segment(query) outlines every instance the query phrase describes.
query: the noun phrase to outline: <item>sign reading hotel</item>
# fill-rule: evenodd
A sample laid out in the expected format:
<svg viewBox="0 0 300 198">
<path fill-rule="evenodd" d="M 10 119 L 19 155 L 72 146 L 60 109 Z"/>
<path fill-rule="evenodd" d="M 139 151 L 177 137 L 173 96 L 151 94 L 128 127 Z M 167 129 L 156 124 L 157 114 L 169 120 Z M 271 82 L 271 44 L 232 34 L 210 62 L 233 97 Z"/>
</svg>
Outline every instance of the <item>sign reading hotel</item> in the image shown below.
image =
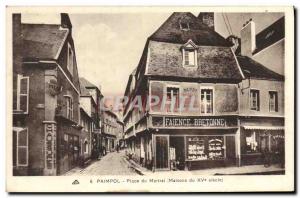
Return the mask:
<svg viewBox="0 0 300 198">
<path fill-rule="evenodd" d="M 226 120 L 223 118 L 187 118 L 169 117 L 165 117 L 164 122 L 164 126 L 167 127 L 225 127 L 226 125 Z"/>
</svg>

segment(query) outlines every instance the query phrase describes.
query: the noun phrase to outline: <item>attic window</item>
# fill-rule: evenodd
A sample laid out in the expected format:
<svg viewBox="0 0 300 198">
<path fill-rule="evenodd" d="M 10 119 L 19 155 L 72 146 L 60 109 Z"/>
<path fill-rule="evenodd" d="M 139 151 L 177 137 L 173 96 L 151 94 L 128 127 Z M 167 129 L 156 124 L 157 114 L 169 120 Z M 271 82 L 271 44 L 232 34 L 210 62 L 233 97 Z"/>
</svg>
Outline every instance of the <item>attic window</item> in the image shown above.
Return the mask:
<svg viewBox="0 0 300 198">
<path fill-rule="evenodd" d="M 181 30 L 189 30 L 189 23 L 187 22 L 180 22 L 180 26 Z"/>
</svg>

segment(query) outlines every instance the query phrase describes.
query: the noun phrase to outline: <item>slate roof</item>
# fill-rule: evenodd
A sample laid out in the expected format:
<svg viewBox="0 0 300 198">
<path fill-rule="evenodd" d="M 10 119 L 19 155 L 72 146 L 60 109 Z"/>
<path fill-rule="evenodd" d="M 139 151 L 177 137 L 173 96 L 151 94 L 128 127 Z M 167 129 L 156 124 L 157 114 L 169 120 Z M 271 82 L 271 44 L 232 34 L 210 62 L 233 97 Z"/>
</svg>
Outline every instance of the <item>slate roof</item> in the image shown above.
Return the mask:
<svg viewBox="0 0 300 198">
<path fill-rule="evenodd" d="M 148 69 L 145 75 L 156 76 L 180 77 L 194 79 L 240 80 L 243 78 L 239 67 L 235 58 L 235 56 L 230 47 L 231 46 L 230 42 L 204 24 L 195 16 L 191 13 L 187 12 L 175 12 L 165 21 L 157 31 L 148 38 L 145 49 L 150 49 L 150 53 L 143 53 L 139 65 L 145 65 L 147 60 L 144 56 L 151 55 L 148 58 Z M 181 49 L 182 45 L 187 43 L 191 39 L 198 47 L 198 66 L 196 71 L 182 67 L 182 54 Z M 190 25 L 189 30 L 181 30 L 179 21 L 183 19 L 189 21 Z M 159 47 L 158 45 L 163 45 L 163 47 Z M 156 47 L 154 43 L 158 43 Z"/>
<path fill-rule="evenodd" d="M 252 53 L 254 54 L 273 44 L 278 41 L 284 38 L 285 36 L 285 17 L 282 17 L 272 24 L 266 28 L 256 35 L 256 48 L 254 52 Z"/>
<path fill-rule="evenodd" d="M 204 24 L 195 16 L 189 12 L 174 12 L 160 27 L 157 31 L 150 36 L 149 39 L 155 41 L 175 43 L 184 44 L 190 39 L 192 39 L 194 43 L 198 45 L 215 46 L 230 46 L 230 43 L 227 41 L 219 34 Z M 189 29 L 188 31 L 180 29 L 180 21 L 184 19 L 189 21 Z"/>
<path fill-rule="evenodd" d="M 87 79 L 81 77 L 79 80 L 80 80 L 80 88 L 81 96 L 90 96 L 90 94 L 86 88 L 87 87 L 89 86 L 86 86 L 90 84 L 90 82 L 86 80 Z"/>
<path fill-rule="evenodd" d="M 239 67 L 235 58 L 235 56 L 230 47 L 215 47 L 205 46 L 203 47 L 199 46 L 197 55 L 198 59 L 198 65 L 196 69 L 185 68 L 182 64 L 182 53 L 180 49 L 181 45 L 177 44 L 161 43 L 151 41 L 149 47 L 151 51 L 149 56 L 148 69 L 146 75 L 155 76 L 161 76 L 180 77 L 192 79 L 223 80 L 232 81 L 240 80 L 243 78 Z M 164 45 L 158 48 L 157 45 Z"/>
<path fill-rule="evenodd" d="M 86 79 L 82 77 L 80 77 L 80 84 L 85 87 L 97 87 L 97 86 L 93 84 Z"/>
<path fill-rule="evenodd" d="M 23 57 L 30 59 L 55 59 L 55 57 L 58 52 L 63 44 L 68 33 L 68 29 L 62 29 L 60 25 L 40 24 L 21 24 L 21 36 L 23 44 Z"/>
<path fill-rule="evenodd" d="M 284 80 L 284 76 L 277 73 L 267 68 L 261 64 L 250 58 L 246 56 L 237 56 L 237 59 L 243 72 L 245 77 L 247 78 L 252 77 L 252 78 L 267 79 L 278 80 L 282 81 Z"/>
</svg>

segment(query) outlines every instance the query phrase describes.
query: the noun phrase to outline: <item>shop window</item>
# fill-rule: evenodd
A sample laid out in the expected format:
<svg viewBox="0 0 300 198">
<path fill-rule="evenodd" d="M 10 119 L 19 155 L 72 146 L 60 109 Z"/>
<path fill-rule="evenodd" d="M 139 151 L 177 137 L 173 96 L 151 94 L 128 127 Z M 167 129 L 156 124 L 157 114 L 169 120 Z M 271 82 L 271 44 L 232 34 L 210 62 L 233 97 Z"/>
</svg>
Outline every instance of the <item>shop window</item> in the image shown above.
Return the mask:
<svg viewBox="0 0 300 198">
<path fill-rule="evenodd" d="M 222 136 L 213 136 L 208 138 L 208 158 L 212 160 L 219 160 L 224 159 L 224 137 Z"/>
<path fill-rule="evenodd" d="M 255 111 L 259 111 L 260 107 L 260 101 L 259 94 L 259 90 L 250 90 L 250 109 Z"/>
<path fill-rule="evenodd" d="M 13 166 L 28 166 L 28 129 L 26 128 L 18 128 L 15 130 L 13 130 Z"/>
<path fill-rule="evenodd" d="M 261 152 L 260 138 L 260 134 L 257 132 L 253 131 L 250 131 L 246 132 L 246 152 L 249 153 L 256 153 Z"/>
<path fill-rule="evenodd" d="M 20 75 L 18 75 L 17 84 L 17 97 L 15 98 L 16 100 L 13 107 L 14 111 L 16 111 L 24 113 L 28 113 L 29 99 L 29 77 L 24 76 Z"/>
<path fill-rule="evenodd" d="M 167 93 L 166 110 L 168 112 L 177 112 L 179 109 L 179 103 L 180 105 L 179 96 L 179 88 L 177 87 L 167 87 Z"/>
<path fill-rule="evenodd" d="M 269 91 L 269 111 L 272 112 L 278 112 L 278 95 L 276 91 Z"/>
<path fill-rule="evenodd" d="M 207 151 L 204 137 L 198 136 L 191 136 L 187 137 L 187 160 L 207 160 L 208 158 L 208 156 L 206 151 L 206 149 Z"/>
<path fill-rule="evenodd" d="M 186 140 L 187 140 L 187 160 L 191 161 L 196 160 L 194 161 L 209 160 L 223 160 L 225 157 L 224 136 L 188 136 Z"/>
<path fill-rule="evenodd" d="M 201 89 L 201 113 L 204 114 L 212 114 L 213 112 L 213 90 L 211 89 Z"/>
<path fill-rule="evenodd" d="M 73 102 L 72 97 L 68 96 L 64 96 L 66 97 L 67 109 L 66 108 L 67 112 L 67 118 L 71 120 L 73 120 Z"/>
<path fill-rule="evenodd" d="M 68 42 L 68 52 L 67 65 L 68 71 L 69 71 L 71 75 L 73 75 L 73 71 L 74 59 L 74 53 L 70 44 Z"/>
</svg>

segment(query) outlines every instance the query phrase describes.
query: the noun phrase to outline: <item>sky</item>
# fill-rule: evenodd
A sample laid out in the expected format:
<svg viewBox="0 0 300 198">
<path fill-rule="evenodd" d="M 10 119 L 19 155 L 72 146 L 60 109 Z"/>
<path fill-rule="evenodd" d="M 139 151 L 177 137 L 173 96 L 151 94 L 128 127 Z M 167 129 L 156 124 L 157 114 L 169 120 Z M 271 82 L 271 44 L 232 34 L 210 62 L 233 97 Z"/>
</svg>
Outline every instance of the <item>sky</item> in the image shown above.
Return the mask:
<svg viewBox="0 0 300 198">
<path fill-rule="evenodd" d="M 108 13 L 78 14 L 69 14 L 73 27 L 72 34 L 74 42 L 79 76 L 84 77 L 99 87 L 104 95 L 123 95 L 126 87 L 129 75 L 138 64 L 147 39 L 150 35 L 154 33 L 172 13 L 144 13 L 126 13 L 112 14 Z M 240 36 L 240 30 L 245 22 L 251 18 L 256 23 L 256 34 L 283 16 L 283 13 L 226 13 L 227 17 L 234 35 Z M 50 16 L 42 16 L 32 15 L 27 17 L 22 15 L 22 20 L 26 22 L 60 23 L 59 14 Z M 230 34 L 226 28 L 222 13 L 215 13 L 215 30 L 225 38 Z M 192 12 L 196 17 L 199 13 Z"/>
</svg>

